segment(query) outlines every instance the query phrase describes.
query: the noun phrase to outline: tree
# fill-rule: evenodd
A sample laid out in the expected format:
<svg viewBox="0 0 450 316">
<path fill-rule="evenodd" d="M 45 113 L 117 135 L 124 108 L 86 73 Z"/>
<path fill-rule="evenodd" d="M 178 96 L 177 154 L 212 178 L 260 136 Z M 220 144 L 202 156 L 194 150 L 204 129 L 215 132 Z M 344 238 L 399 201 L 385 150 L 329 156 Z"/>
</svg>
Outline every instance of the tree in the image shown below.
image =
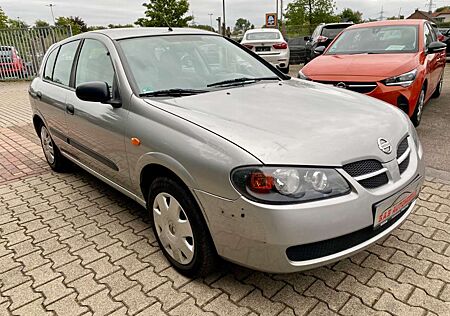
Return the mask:
<svg viewBox="0 0 450 316">
<path fill-rule="evenodd" d="M 34 24 L 36 25 L 34 26 L 38 28 L 43 27 L 48 27 L 51 25 L 48 22 L 40 19 L 39 19 L 37 20 L 36 20 Z"/>
<path fill-rule="evenodd" d="M 9 19 L 8 22 L 8 26 L 11 28 L 28 28 L 29 26 L 28 24 L 23 21 L 19 19 Z"/>
<path fill-rule="evenodd" d="M 287 25 L 303 25 L 308 24 L 310 33 L 312 33 L 314 27 L 320 23 L 325 23 L 336 22 L 338 18 L 334 15 L 334 11 L 336 7 L 334 0 L 296 0 L 288 5 L 286 15 Z"/>
<path fill-rule="evenodd" d="M 55 25 L 58 26 L 70 26 L 72 30 L 72 34 L 75 35 L 83 32 L 87 32 L 88 30 L 87 24 L 78 16 L 72 17 L 74 16 L 69 16 L 71 17 L 58 17 L 56 20 Z"/>
<path fill-rule="evenodd" d="M 353 10 L 349 8 L 345 8 L 338 16 L 342 22 L 347 22 L 362 23 L 363 19 L 362 18 L 362 13 L 358 11 L 353 11 Z"/>
<path fill-rule="evenodd" d="M 147 18 L 139 18 L 134 24 L 145 27 L 162 27 L 170 25 L 172 27 L 184 27 L 188 26 L 188 23 L 193 20 L 193 16 L 185 16 L 189 9 L 189 5 L 188 0 L 149 0 L 149 2 L 142 5 L 146 8 L 145 14 Z"/>
<path fill-rule="evenodd" d="M 9 27 L 8 26 L 8 18 L 4 11 L 3 11 L 1 7 L 0 8 L 0 29 L 5 28 Z"/>
<path fill-rule="evenodd" d="M 111 29 L 116 28 L 132 28 L 135 26 L 132 24 L 109 24 L 108 27 L 109 28 Z"/>
<path fill-rule="evenodd" d="M 440 7 L 435 10 L 436 14 L 437 13 L 450 10 L 450 6 L 442 6 L 444 7 Z"/>
<path fill-rule="evenodd" d="M 251 29 L 252 25 L 250 21 L 246 19 L 242 18 L 238 18 L 236 22 L 234 28 L 234 30 L 236 33 L 241 32 L 243 33 L 250 29 Z M 254 29 L 254 26 L 253 27 Z"/>
</svg>

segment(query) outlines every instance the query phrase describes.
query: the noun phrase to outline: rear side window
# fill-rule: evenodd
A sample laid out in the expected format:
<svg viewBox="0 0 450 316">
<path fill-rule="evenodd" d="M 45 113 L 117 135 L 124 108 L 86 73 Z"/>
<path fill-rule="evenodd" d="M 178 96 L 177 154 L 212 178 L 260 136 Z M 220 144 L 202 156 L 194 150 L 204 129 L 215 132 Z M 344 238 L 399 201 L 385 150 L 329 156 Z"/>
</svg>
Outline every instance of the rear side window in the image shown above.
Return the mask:
<svg viewBox="0 0 450 316">
<path fill-rule="evenodd" d="M 96 81 L 106 82 L 111 87 L 113 86 L 114 76 L 114 69 L 107 49 L 102 43 L 96 40 L 86 39 L 83 44 L 79 58 L 76 74 L 76 86 L 82 83 Z"/>
<path fill-rule="evenodd" d="M 334 38 L 343 30 L 347 28 L 347 26 L 341 26 L 337 27 L 335 26 L 333 27 L 324 27 L 322 31 L 322 36 L 329 38 Z"/>
<path fill-rule="evenodd" d="M 44 70 L 44 79 L 49 80 L 51 81 L 53 77 L 53 71 L 56 59 L 57 54 L 59 49 L 54 49 L 50 54 L 48 58 L 47 59 Z"/>
<path fill-rule="evenodd" d="M 79 42 L 79 40 L 77 40 L 61 46 L 55 65 L 53 73 L 53 81 L 62 85 L 69 86 L 71 70 L 74 59 Z"/>
</svg>

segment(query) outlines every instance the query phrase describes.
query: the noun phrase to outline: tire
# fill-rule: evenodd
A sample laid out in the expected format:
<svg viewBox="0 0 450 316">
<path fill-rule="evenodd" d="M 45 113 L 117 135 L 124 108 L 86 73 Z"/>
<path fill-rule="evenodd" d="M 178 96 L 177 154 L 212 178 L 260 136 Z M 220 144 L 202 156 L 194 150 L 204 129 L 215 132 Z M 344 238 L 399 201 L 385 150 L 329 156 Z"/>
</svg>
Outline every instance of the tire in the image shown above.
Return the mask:
<svg viewBox="0 0 450 316">
<path fill-rule="evenodd" d="M 147 205 L 150 215 L 153 231 L 160 248 L 165 256 L 177 271 L 183 275 L 190 278 L 202 277 L 211 273 L 217 266 L 219 262 L 217 254 L 199 206 L 188 190 L 175 181 L 169 178 L 162 177 L 154 180 L 150 187 Z M 173 205 L 172 209 L 169 207 Z"/>
<path fill-rule="evenodd" d="M 68 159 L 63 156 L 58 148 L 55 144 L 45 125 L 41 125 L 39 134 L 44 155 L 51 169 L 57 172 L 63 172 L 68 170 L 71 165 L 71 163 Z"/>
<path fill-rule="evenodd" d="M 435 92 L 433 93 L 432 98 L 439 98 L 442 92 L 443 86 L 443 84 L 444 76 L 442 75 L 437 87 L 436 88 Z"/>
<path fill-rule="evenodd" d="M 284 68 L 280 68 L 281 71 L 285 74 L 289 74 L 290 66 L 289 64 L 288 66 Z"/>
<path fill-rule="evenodd" d="M 425 104 L 426 88 L 425 86 L 424 86 L 421 91 L 413 114 L 411 118 L 411 120 L 415 127 L 418 127 L 420 124 L 422 118 L 423 110 Z"/>
</svg>

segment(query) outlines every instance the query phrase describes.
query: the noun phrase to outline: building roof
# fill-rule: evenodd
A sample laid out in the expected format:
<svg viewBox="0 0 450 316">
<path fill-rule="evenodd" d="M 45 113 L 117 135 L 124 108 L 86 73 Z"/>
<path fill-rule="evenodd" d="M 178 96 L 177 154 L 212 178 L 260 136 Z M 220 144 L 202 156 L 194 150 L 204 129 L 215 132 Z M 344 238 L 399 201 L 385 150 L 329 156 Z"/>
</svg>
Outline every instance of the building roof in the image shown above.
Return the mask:
<svg viewBox="0 0 450 316">
<path fill-rule="evenodd" d="M 450 15 L 450 9 L 447 8 L 440 12 L 435 12 L 433 13 L 433 17 L 439 17 L 441 15 Z"/>
<path fill-rule="evenodd" d="M 434 22 L 436 22 L 436 20 L 434 18 L 432 13 L 427 12 L 416 9 L 415 12 L 408 17 L 406 18 L 409 19 L 417 19 L 419 18 L 418 16 L 423 19 Z"/>
</svg>

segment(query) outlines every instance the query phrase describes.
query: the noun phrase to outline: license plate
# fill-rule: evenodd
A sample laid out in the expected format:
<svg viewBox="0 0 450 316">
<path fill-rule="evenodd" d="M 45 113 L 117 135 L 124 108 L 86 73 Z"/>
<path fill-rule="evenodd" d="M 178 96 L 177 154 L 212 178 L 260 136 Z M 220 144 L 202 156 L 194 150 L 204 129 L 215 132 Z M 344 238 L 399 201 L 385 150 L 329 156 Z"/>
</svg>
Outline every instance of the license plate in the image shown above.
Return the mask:
<svg viewBox="0 0 450 316">
<path fill-rule="evenodd" d="M 374 226 L 375 229 L 385 224 L 394 218 L 403 211 L 416 199 L 419 194 L 421 186 L 421 178 L 418 178 L 403 189 L 398 193 L 379 203 L 375 205 Z"/>
<path fill-rule="evenodd" d="M 270 47 L 256 47 L 256 52 L 266 52 L 270 51 Z"/>
</svg>

